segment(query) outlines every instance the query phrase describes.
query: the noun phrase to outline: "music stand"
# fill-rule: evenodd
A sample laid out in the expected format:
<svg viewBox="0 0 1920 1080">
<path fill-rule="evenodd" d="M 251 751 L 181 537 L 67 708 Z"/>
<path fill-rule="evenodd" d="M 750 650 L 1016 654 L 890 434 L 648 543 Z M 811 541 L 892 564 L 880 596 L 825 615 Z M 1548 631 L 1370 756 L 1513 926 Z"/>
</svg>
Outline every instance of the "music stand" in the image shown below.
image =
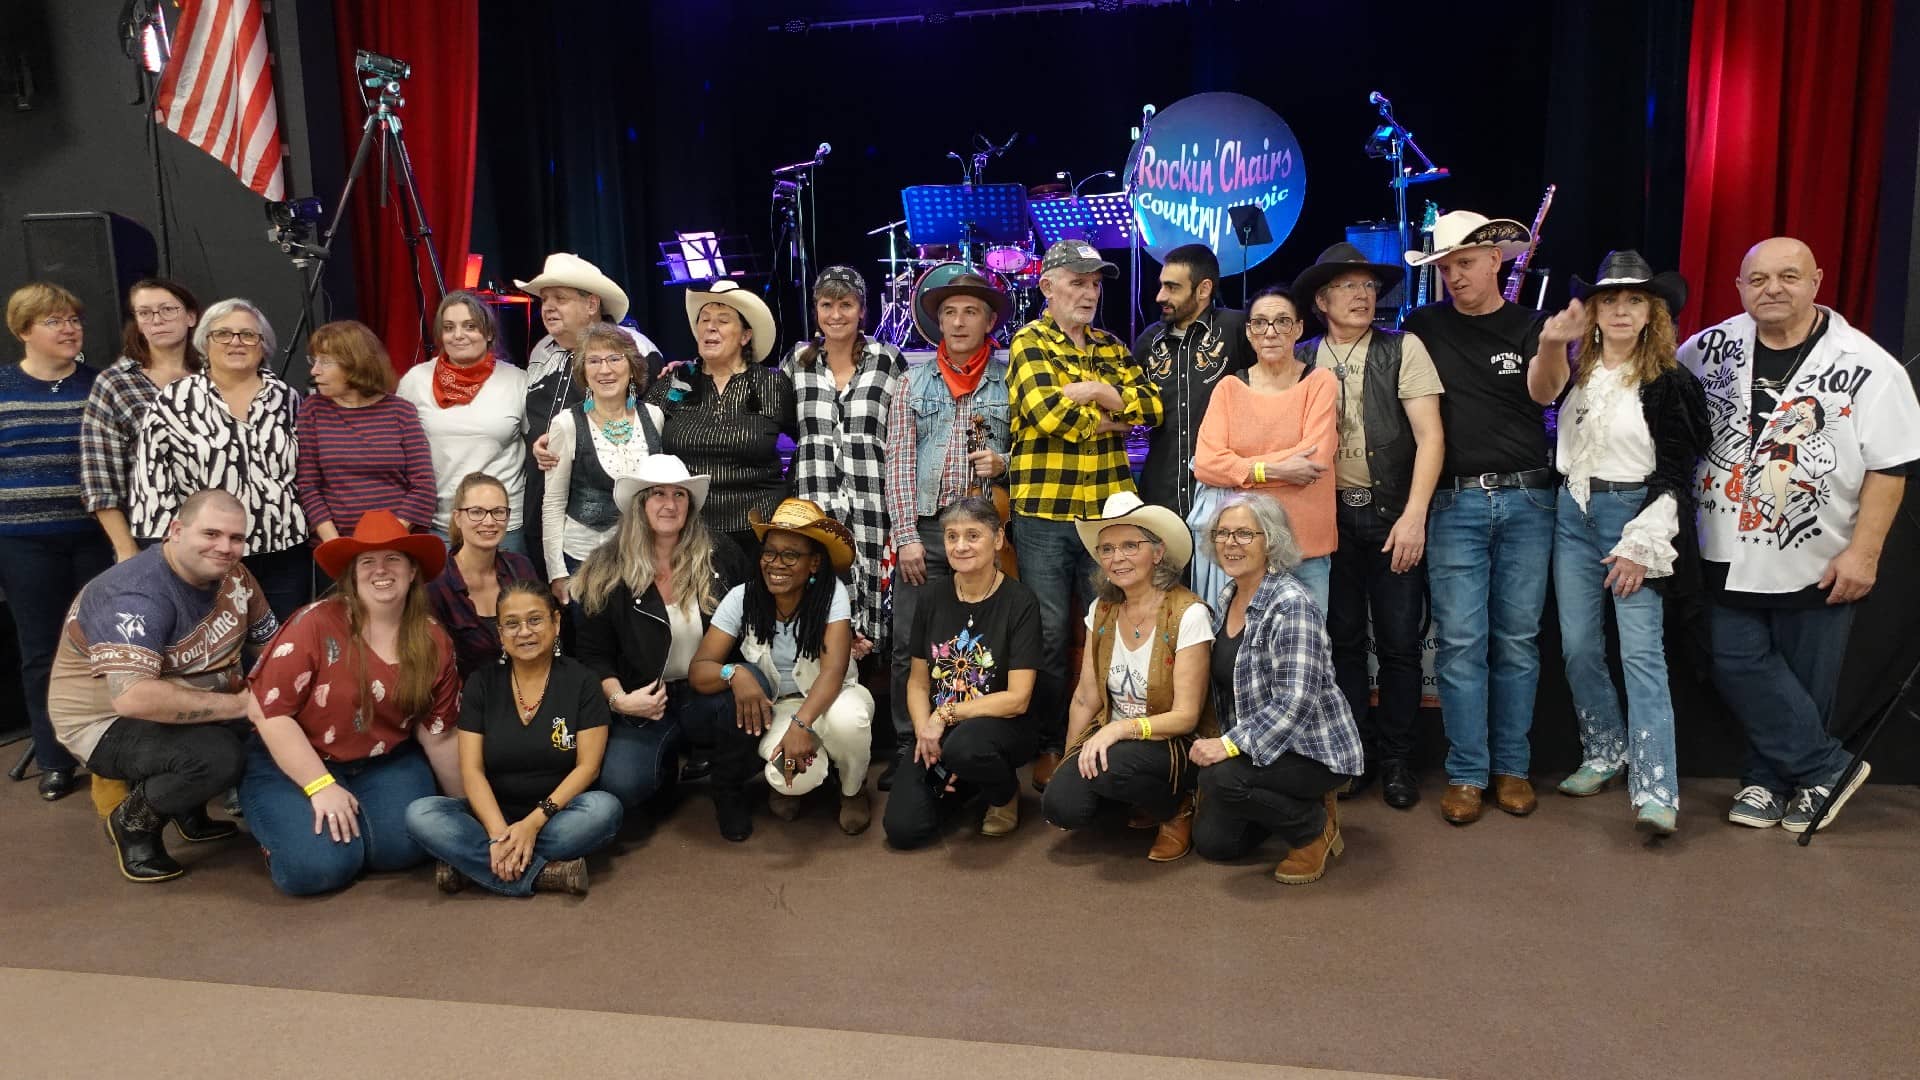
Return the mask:
<svg viewBox="0 0 1920 1080">
<path fill-rule="evenodd" d="M 724 278 L 737 278 L 759 275 L 742 272 L 741 266 L 754 261 L 755 257 L 747 246 L 728 243 L 741 238 L 709 231 L 705 232 L 676 232 L 674 239 L 658 243 L 663 258 L 655 264 L 668 270 L 665 285 L 684 286 L 709 283 Z"/>
<path fill-rule="evenodd" d="M 1025 241 L 1029 208 L 1026 187 L 1012 183 L 984 185 L 923 185 L 904 188 L 901 192 L 909 236 L 914 245 L 960 244 L 963 262 L 970 267 L 976 265 L 974 250 L 978 241 L 1007 244 Z"/>
<path fill-rule="evenodd" d="M 1242 248 L 1242 309 L 1247 307 L 1249 257 L 1248 250 L 1252 245 L 1272 243 L 1272 236 L 1262 208 L 1254 204 L 1245 204 L 1227 208 L 1231 227 Z"/>
<path fill-rule="evenodd" d="M 1063 199 L 1043 200 L 1031 204 L 1032 219 L 1043 250 L 1062 239 L 1081 240 L 1103 250 L 1127 247 L 1133 242 L 1133 220 L 1125 192 L 1113 192 Z"/>
</svg>

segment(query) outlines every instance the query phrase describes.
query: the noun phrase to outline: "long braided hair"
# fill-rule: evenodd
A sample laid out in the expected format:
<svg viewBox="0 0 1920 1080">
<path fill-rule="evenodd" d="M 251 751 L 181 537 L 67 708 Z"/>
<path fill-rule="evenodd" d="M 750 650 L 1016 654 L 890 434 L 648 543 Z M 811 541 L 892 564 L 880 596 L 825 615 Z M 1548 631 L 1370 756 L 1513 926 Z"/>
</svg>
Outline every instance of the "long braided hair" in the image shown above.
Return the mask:
<svg viewBox="0 0 1920 1080">
<path fill-rule="evenodd" d="M 819 567 L 810 574 L 791 622 L 797 645 L 798 656 L 802 658 L 820 658 L 824 651 L 824 637 L 837 580 L 824 546 L 804 533 L 788 533 L 804 539 L 819 562 Z M 762 642 L 772 642 L 778 619 L 774 599 L 766 584 L 763 569 L 751 575 L 744 584 L 743 619 L 746 629 Z"/>
</svg>

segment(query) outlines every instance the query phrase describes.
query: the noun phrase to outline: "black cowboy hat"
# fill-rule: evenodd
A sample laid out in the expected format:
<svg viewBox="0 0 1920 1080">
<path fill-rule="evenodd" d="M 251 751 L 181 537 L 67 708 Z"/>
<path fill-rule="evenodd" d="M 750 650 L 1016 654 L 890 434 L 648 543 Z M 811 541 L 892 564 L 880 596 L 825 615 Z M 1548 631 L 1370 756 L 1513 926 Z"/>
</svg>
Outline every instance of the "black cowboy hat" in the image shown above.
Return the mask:
<svg viewBox="0 0 1920 1080">
<path fill-rule="evenodd" d="M 1570 287 L 1573 298 L 1584 300 L 1599 293 L 1621 289 L 1637 289 L 1658 297 L 1666 303 L 1670 314 L 1677 315 L 1687 299 L 1688 285 L 1683 276 L 1673 271 L 1655 273 L 1650 263 L 1638 252 L 1630 249 L 1611 251 L 1602 259 L 1593 283 L 1584 282 L 1576 273 L 1571 279 Z"/>
<path fill-rule="evenodd" d="M 1303 314 L 1317 315 L 1314 300 L 1318 292 L 1335 278 L 1348 272 L 1361 271 L 1372 275 L 1378 283 L 1382 294 L 1401 282 L 1405 276 L 1405 267 L 1371 262 L 1359 248 L 1351 243 L 1343 241 L 1326 248 L 1313 265 L 1304 270 L 1295 278 L 1291 288 L 1296 303 Z"/>
</svg>

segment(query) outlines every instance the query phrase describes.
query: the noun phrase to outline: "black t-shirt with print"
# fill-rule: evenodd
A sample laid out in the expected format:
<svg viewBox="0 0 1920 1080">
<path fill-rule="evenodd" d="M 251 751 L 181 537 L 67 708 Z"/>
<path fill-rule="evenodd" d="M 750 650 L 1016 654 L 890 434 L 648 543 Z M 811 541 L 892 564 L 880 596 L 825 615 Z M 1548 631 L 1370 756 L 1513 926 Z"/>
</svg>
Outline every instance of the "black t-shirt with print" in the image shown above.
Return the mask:
<svg viewBox="0 0 1920 1080">
<path fill-rule="evenodd" d="M 511 823 L 528 815 L 540 800 L 549 796 L 576 764 L 578 733 L 609 724 L 610 712 L 598 678 L 583 664 L 571 657 L 556 657 L 544 693 L 531 722 L 521 723 L 508 664 L 487 665 L 472 674 L 465 684 L 458 726 L 460 730 L 483 735 L 483 770 L 504 817 Z"/>
<path fill-rule="evenodd" d="M 1039 603 L 1029 589 L 1015 580 L 1004 580 L 993 593 L 978 603 L 963 603 L 957 598 L 951 577 L 927 588 L 917 603 L 911 640 L 912 656 L 928 661 L 932 681 L 932 703 L 935 709 L 949 701 L 969 700 L 1006 690 L 1009 670 L 1041 668 L 1043 656 Z"/>
<path fill-rule="evenodd" d="M 1446 447 L 1443 477 L 1524 471 L 1545 467 L 1551 462 L 1542 406 L 1533 401 L 1527 389 L 1527 370 L 1538 347 L 1542 313 L 1511 302 L 1486 315 L 1463 315 L 1447 301 L 1418 308 L 1408 316 L 1403 329 L 1418 336 L 1430 353 L 1446 393 L 1440 396 Z"/>
<path fill-rule="evenodd" d="M 1755 336 L 1752 378 L 1750 432 L 1756 438 L 1764 437 L 1769 422 L 1780 403 L 1788 397 L 1785 384 L 1791 376 L 1797 378 L 1794 367 L 1804 367 L 1804 357 L 1811 354 L 1831 322 L 1824 317 L 1817 320 L 1806 341 L 1789 349 L 1772 349 Z M 1764 381 L 1780 387 L 1770 392 L 1760 384 Z"/>
</svg>

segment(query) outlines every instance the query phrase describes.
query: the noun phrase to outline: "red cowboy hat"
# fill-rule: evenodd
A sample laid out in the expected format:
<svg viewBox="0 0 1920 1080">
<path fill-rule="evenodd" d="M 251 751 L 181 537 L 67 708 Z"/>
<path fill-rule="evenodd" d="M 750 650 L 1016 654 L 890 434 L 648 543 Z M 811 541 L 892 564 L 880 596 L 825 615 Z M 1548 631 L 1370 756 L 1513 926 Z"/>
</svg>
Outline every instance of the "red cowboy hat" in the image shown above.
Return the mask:
<svg viewBox="0 0 1920 1080">
<path fill-rule="evenodd" d="M 315 550 L 314 559 L 331 578 L 340 579 L 358 555 L 371 551 L 394 550 L 409 556 L 418 566 L 422 583 L 440 576 L 446 557 L 446 545 L 432 533 L 410 533 L 391 511 L 373 509 L 362 516 L 350 536 L 343 536 L 323 543 Z"/>
</svg>

